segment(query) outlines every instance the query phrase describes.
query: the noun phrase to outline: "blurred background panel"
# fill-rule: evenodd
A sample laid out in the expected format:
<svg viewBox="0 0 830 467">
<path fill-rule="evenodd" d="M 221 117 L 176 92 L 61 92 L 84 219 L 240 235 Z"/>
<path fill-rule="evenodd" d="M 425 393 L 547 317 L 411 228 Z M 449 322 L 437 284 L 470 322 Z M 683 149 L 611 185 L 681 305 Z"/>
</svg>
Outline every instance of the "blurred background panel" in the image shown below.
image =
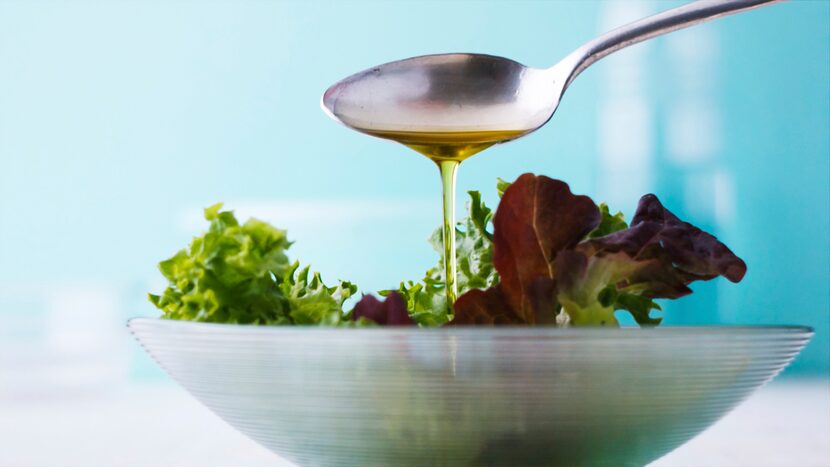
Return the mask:
<svg viewBox="0 0 830 467">
<path fill-rule="evenodd" d="M 325 278 L 354 280 L 367 292 L 417 278 L 438 259 L 425 240 L 440 221 L 439 176 L 433 164 L 408 149 L 352 132 L 328 119 L 318 107 L 321 91 L 340 78 L 378 63 L 420 54 L 462 51 L 503 55 L 533 66 L 549 66 L 584 41 L 612 27 L 680 3 L 656 1 L 322 2 L 35 2 L 0 0 L 0 307 L 0 366 L 7 372 L 0 382 L 0 394 L 29 398 L 58 388 L 62 395 L 98 391 L 149 378 L 164 378 L 128 335 L 123 324 L 129 316 L 156 315 L 145 294 L 165 287 L 155 267 L 205 227 L 200 209 L 221 200 L 243 217 L 255 215 L 290 231 L 293 257 L 312 264 Z M 720 280 L 697 285 L 695 295 L 666 306 L 666 324 L 787 323 L 815 326 L 817 336 L 788 371 L 790 375 L 827 376 L 830 296 L 830 125 L 828 1 L 795 1 L 724 19 L 624 50 L 586 71 L 569 90 L 551 123 L 525 139 L 489 150 L 465 163 L 459 175 L 459 208 L 468 189 L 479 189 L 494 205 L 496 176 L 510 180 L 526 170 L 551 175 L 631 216 L 642 193 L 654 192 L 679 216 L 715 233 L 750 265 L 741 285 Z"/>
</svg>

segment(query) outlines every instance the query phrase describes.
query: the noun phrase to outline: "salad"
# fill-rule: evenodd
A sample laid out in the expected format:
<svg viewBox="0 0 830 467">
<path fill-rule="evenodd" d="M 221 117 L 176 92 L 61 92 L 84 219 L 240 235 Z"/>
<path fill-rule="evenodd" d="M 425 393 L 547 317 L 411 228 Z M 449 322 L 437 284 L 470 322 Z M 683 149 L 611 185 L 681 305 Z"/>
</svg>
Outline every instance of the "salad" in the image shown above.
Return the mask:
<svg viewBox="0 0 830 467">
<path fill-rule="evenodd" d="M 640 326 L 654 326 L 661 322 L 659 299 L 675 299 L 693 293 L 688 284 L 721 276 L 738 283 L 746 273 L 746 264 L 714 236 L 676 217 L 652 194 L 643 196 L 629 225 L 620 212 L 613 214 L 606 204 L 597 205 L 587 196 L 573 194 L 565 182 L 526 172 L 511 183 L 500 180 L 496 186 L 501 199 L 495 213 L 482 202 L 480 192 L 469 191 L 468 216 L 457 224 L 457 245 L 459 298 L 451 308 L 446 300 L 441 260 L 418 281 L 402 281 L 398 288 L 362 296 L 351 309 L 345 304 L 359 289 L 347 280 L 326 286 L 320 274 L 289 260 L 287 252 L 291 244 L 285 231 L 253 218 L 241 224 L 230 211 L 223 211 L 220 203 L 204 210 L 210 228 L 187 247 L 158 265 L 169 284 L 162 294 L 149 294 L 149 300 L 169 319 L 238 324 L 343 326 L 416 325 L 425 327 L 471 325 L 620 326 L 614 314 L 627 311 Z M 430 243 L 440 253 L 443 249 L 440 227 L 430 236 Z"/>
</svg>

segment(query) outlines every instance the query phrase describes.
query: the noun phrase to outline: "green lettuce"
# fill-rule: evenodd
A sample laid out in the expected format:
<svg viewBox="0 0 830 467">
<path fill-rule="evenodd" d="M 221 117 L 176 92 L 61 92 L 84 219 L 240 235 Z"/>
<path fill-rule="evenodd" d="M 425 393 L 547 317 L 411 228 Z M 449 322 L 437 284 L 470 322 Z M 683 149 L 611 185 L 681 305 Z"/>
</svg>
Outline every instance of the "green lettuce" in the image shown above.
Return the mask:
<svg viewBox="0 0 830 467">
<path fill-rule="evenodd" d="M 600 203 L 598 207 L 600 212 L 601 217 L 599 225 L 594 230 L 588 234 L 588 238 L 593 238 L 600 237 L 619 231 L 627 229 L 628 225 L 622 212 L 618 212 L 612 215 L 608 206 L 606 203 Z"/>
<path fill-rule="evenodd" d="M 231 211 L 221 211 L 222 203 L 204 209 L 205 217 L 211 224 L 204 235 L 194 238 L 189 246 L 159 264 L 159 269 L 168 282 L 167 288 L 159 295 L 149 294 L 150 301 L 161 310 L 164 318 L 208 322 L 244 324 L 272 324 L 337 325 L 344 319 L 343 302 L 357 291 L 357 287 L 348 282 L 341 282 L 335 287 L 326 287 L 318 273 L 309 273 L 309 266 L 299 270 L 299 263 L 290 264 L 286 252 L 291 245 L 285 232 L 259 220 L 251 219 L 241 225 Z"/>
<path fill-rule="evenodd" d="M 493 250 L 492 229 L 493 211 L 484 204 L 478 191 L 469 191 L 470 200 L 466 206 L 468 215 L 457 223 L 456 233 L 457 283 L 459 296 L 471 289 L 488 288 L 498 283 L 499 277 L 493 263 Z M 429 238 L 430 243 L 439 256 L 438 264 L 426 271 L 424 278 L 420 282 L 408 281 L 402 282 L 397 290 L 405 303 L 413 319 L 422 326 L 437 326 L 446 323 L 451 317 L 451 310 L 447 302 L 445 290 L 442 229 L 438 227 Z M 379 293 L 385 296 L 392 292 L 387 290 Z"/>
<path fill-rule="evenodd" d="M 318 325 L 337 325 L 343 320 L 343 303 L 356 292 L 358 287 L 348 281 L 340 281 L 337 286 L 327 287 L 323 282 L 319 273 L 310 273 L 310 267 L 306 266 L 295 275 L 295 271 L 299 270 L 299 262 L 295 262 L 284 276 L 280 285 L 280 289 L 288 301 L 289 316 L 294 324 Z"/>
</svg>

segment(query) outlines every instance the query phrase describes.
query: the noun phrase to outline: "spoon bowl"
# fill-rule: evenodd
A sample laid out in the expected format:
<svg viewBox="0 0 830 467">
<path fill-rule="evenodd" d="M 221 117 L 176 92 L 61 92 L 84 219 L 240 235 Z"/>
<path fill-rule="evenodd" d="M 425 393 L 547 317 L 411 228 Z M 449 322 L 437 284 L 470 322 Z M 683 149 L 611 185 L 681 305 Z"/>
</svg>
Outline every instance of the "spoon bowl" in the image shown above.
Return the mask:
<svg viewBox="0 0 830 467">
<path fill-rule="evenodd" d="M 380 65 L 347 77 L 329 88 L 323 95 L 322 106 L 331 117 L 354 129 L 365 132 L 431 132 L 435 133 L 513 131 L 525 134 L 542 126 L 552 115 L 557 105 L 560 91 L 555 85 L 551 71 L 527 67 L 510 59 L 488 55 L 474 54 L 441 54 L 415 57 Z"/>
<path fill-rule="evenodd" d="M 386 132 L 427 132 L 438 133 L 512 131 L 524 135 L 544 125 L 553 115 L 565 90 L 582 71 L 598 60 L 620 49 L 660 35 L 713 19 L 774 3 L 781 0 L 704 0 L 691 3 L 633 22 L 591 40 L 548 69 L 529 68 L 511 59 L 488 55 L 459 53 L 421 56 L 379 65 L 350 76 L 336 83 L 326 90 L 322 98 L 322 107 L 331 117 L 351 128 L 377 136 Z"/>
</svg>

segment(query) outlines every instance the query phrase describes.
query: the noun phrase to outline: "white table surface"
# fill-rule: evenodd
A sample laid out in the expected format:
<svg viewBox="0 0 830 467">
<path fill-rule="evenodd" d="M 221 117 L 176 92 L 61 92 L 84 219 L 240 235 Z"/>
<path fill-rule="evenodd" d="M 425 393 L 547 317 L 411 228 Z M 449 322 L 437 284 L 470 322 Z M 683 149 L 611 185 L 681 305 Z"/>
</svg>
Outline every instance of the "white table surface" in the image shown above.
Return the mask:
<svg viewBox="0 0 830 467">
<path fill-rule="evenodd" d="M 0 401 L 0 467 L 89 467 L 146 466 L 163 467 L 292 466 L 231 428 L 178 387 L 170 383 L 131 384 L 99 395 L 44 399 L 40 397 Z M 712 466 L 735 467 L 830 467 L 830 380 L 796 381 L 771 383 L 710 429 L 680 448 L 654 463 L 651 467 L 703 467 Z"/>
</svg>

